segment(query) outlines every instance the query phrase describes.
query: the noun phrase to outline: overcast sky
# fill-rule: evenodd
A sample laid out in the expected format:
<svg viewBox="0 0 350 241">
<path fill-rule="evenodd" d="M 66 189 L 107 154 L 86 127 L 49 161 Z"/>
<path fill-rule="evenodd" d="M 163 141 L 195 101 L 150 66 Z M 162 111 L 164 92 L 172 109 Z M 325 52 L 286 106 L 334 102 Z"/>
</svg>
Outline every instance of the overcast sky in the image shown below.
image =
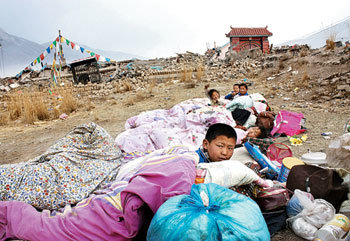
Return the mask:
<svg viewBox="0 0 350 241">
<path fill-rule="evenodd" d="M 219 47 L 229 41 L 225 34 L 230 31 L 230 26 L 237 27 L 267 27 L 273 34 L 269 42 L 276 44 L 303 36 L 327 26 L 334 24 L 350 15 L 350 0 L 327 1 L 313 0 L 271 1 L 253 0 L 249 1 L 219 0 L 215 1 L 201 0 L 178 0 L 174 1 L 160 0 L 67 0 L 53 1 L 31 0 L 0 0 L 0 28 L 11 34 L 39 43 L 53 41 L 58 35 L 58 29 L 61 29 L 63 36 L 71 41 L 99 49 L 121 51 L 149 58 L 172 56 L 176 53 L 188 51 L 203 53 L 206 49 L 206 43 L 213 47 L 215 41 Z"/>
</svg>

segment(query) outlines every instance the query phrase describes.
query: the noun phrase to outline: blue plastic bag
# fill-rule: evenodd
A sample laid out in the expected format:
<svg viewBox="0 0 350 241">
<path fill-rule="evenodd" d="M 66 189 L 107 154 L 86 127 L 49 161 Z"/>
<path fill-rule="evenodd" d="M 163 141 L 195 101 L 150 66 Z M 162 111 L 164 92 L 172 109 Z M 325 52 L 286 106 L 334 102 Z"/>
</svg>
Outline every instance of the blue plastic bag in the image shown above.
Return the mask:
<svg viewBox="0 0 350 241">
<path fill-rule="evenodd" d="M 221 186 L 213 183 L 205 184 L 193 185 L 191 191 L 191 195 L 180 195 L 171 198 L 160 207 L 153 218 L 147 233 L 147 240 L 152 241 L 156 241 L 163 240 L 167 241 L 176 240 L 192 240 L 190 241 L 208 240 L 270 240 L 270 235 L 266 224 L 258 205 L 251 199 L 243 195 Z"/>
</svg>

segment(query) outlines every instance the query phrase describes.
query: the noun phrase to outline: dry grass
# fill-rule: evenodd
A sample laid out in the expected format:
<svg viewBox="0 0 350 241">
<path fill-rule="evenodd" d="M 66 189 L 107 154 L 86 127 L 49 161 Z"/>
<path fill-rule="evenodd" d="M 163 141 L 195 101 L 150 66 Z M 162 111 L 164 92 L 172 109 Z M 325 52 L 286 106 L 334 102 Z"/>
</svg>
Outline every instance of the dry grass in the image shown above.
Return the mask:
<svg viewBox="0 0 350 241">
<path fill-rule="evenodd" d="M 46 103 L 44 101 L 43 97 L 42 97 L 38 99 L 34 99 L 33 102 L 32 102 L 35 113 L 36 116 L 38 120 L 46 120 L 50 119 L 49 105 Z"/>
<path fill-rule="evenodd" d="M 8 110 L 10 119 L 13 120 L 17 120 L 22 114 L 22 107 L 23 103 L 22 98 L 20 95 L 16 94 L 16 95 L 10 97 L 10 101 L 8 105 Z"/>
<path fill-rule="evenodd" d="M 52 118 L 49 111 L 49 105 L 47 100 L 45 103 L 44 96 L 39 95 L 40 91 L 39 93 L 19 93 L 13 94 L 10 98 L 7 111 L 9 116 L 9 120 L 16 120 L 22 118 L 23 123 L 32 124 L 37 120 L 48 120 Z"/>
<path fill-rule="evenodd" d="M 59 109 L 60 108 L 54 107 L 53 108 L 52 115 L 54 119 L 58 119 L 61 113 Z"/>
<path fill-rule="evenodd" d="M 0 126 L 7 125 L 9 121 L 9 113 L 5 112 L 6 113 L 0 113 Z"/>
<path fill-rule="evenodd" d="M 302 49 L 300 52 L 300 56 L 303 57 L 307 56 L 308 55 L 308 51 L 306 49 Z"/>
<path fill-rule="evenodd" d="M 192 75 L 193 71 L 192 68 L 187 68 L 186 66 L 183 70 L 180 80 L 182 82 L 191 82 L 192 80 Z"/>
<path fill-rule="evenodd" d="M 122 83 L 123 88 L 124 86 L 124 91 L 129 91 L 133 90 L 133 87 L 130 82 L 124 80 Z"/>
<path fill-rule="evenodd" d="M 326 50 L 334 50 L 335 48 L 335 42 L 336 34 L 330 34 L 329 38 L 326 40 Z"/>
<path fill-rule="evenodd" d="M 157 84 L 157 82 L 154 78 L 150 83 L 150 88 L 154 88 Z"/>
<path fill-rule="evenodd" d="M 202 78 L 204 74 L 204 67 L 201 65 L 197 67 L 197 80 L 199 80 L 199 82 Z"/>
<path fill-rule="evenodd" d="M 77 110 L 78 106 L 78 101 L 74 98 L 72 94 L 68 92 L 65 92 L 60 94 L 62 97 L 62 102 L 60 107 L 61 111 L 67 114 L 71 113 L 76 110 Z"/>
<path fill-rule="evenodd" d="M 310 77 L 306 71 L 305 71 L 302 77 L 302 81 L 304 82 L 310 80 Z"/>
<path fill-rule="evenodd" d="M 34 124 L 34 123 L 36 119 L 36 112 L 34 106 L 32 102 L 32 100 L 28 99 L 28 100 L 23 102 L 23 112 L 22 121 L 25 123 L 30 124 Z"/>
<path fill-rule="evenodd" d="M 121 89 L 119 83 L 115 83 L 113 84 L 114 88 L 114 93 L 120 93 L 121 91 Z"/>
<path fill-rule="evenodd" d="M 326 42 L 326 49 L 329 50 L 334 50 L 335 48 L 335 44 L 334 40 L 330 39 L 327 39 Z"/>
</svg>

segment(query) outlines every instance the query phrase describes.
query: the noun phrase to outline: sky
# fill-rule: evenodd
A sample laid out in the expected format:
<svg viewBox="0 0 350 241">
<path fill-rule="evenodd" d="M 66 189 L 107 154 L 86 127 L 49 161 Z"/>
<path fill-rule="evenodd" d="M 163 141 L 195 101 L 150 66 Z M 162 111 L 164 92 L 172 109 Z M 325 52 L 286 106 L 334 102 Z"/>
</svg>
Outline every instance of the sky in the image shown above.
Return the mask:
<svg viewBox="0 0 350 241">
<path fill-rule="evenodd" d="M 162 0 L 68 0 L 53 1 L 31 0 L 0 0 L 0 28 L 10 34 L 39 43 L 52 42 L 58 35 L 59 28 L 63 36 L 71 41 L 98 49 L 120 51 L 148 58 L 175 56 L 178 53 L 189 51 L 203 54 L 209 44 L 210 48 L 223 45 L 230 40 L 224 35 L 230 31 L 230 27 L 263 27 L 268 26 L 268 30 L 274 34 L 268 40 L 275 45 L 282 42 L 298 38 L 334 24 L 343 19 L 350 16 L 350 0 L 329 1 L 317 0 L 295 0 L 291 1 L 259 0 L 244 1 L 224 0 L 211 1 L 205 0 L 178 0 L 174 1 Z"/>
</svg>

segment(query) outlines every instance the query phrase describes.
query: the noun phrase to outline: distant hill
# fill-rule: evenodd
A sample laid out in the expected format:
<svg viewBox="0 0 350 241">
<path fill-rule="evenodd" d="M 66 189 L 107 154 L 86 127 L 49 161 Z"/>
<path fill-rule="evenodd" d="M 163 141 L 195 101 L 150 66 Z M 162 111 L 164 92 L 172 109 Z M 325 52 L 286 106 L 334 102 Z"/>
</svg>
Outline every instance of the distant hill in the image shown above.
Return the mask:
<svg viewBox="0 0 350 241">
<path fill-rule="evenodd" d="M 0 28 L 0 78 L 9 76 L 13 76 L 17 74 L 27 66 L 45 50 L 53 42 L 48 42 L 43 44 L 39 44 L 26 39 L 9 34 Z M 117 51 L 110 51 L 97 49 L 84 45 L 77 44 L 88 50 L 92 51 L 105 57 L 110 58 L 117 61 L 131 59 L 136 58 L 141 59 L 145 59 L 145 58 L 131 54 L 126 53 Z M 73 50 L 65 44 L 63 44 L 63 51 L 67 60 L 67 63 L 70 63 L 71 61 L 89 56 L 87 53 L 83 54 L 79 51 Z M 53 59 L 52 51 L 43 61 L 45 63 L 51 64 Z M 52 41 L 55 39 L 53 37 Z"/>
<path fill-rule="evenodd" d="M 331 36 L 335 37 L 335 41 L 342 41 L 343 43 L 347 41 L 350 41 L 350 16 L 334 24 L 323 29 L 312 33 L 302 37 L 301 38 L 289 41 L 278 44 L 275 46 L 292 45 L 297 44 L 301 45 L 302 44 L 307 44 L 312 48 L 318 48 L 322 47 L 326 44 L 326 40 L 330 38 L 330 36 Z"/>
</svg>

